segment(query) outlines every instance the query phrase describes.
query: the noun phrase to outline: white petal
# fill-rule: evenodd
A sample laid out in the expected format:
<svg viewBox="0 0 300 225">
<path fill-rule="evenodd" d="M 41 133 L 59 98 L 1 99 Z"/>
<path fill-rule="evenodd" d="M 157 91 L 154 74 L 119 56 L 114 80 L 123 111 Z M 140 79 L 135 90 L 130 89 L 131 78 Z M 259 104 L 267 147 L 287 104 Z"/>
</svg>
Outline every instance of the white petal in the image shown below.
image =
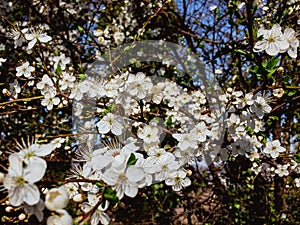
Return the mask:
<svg viewBox="0 0 300 225">
<path fill-rule="evenodd" d="M 259 52 L 264 51 L 267 47 L 267 41 L 265 40 L 261 41 L 258 41 L 255 45 L 253 51 L 255 52 Z"/>
<path fill-rule="evenodd" d="M 191 180 L 187 177 L 181 181 L 181 185 L 184 187 L 186 187 L 190 185 L 191 185 Z"/>
<path fill-rule="evenodd" d="M 297 58 L 297 49 L 295 48 L 289 48 L 287 52 L 290 57 L 293 58 Z"/>
<path fill-rule="evenodd" d="M 23 172 L 23 168 L 22 161 L 18 154 L 16 153 L 14 153 L 9 156 L 9 164 L 10 164 L 9 168 L 8 173 L 13 176 L 21 176 Z"/>
<path fill-rule="evenodd" d="M 81 209 L 82 211 L 86 213 L 89 211 L 91 211 L 89 210 L 93 208 L 88 202 L 84 202 L 83 204 L 82 202 Z"/>
<path fill-rule="evenodd" d="M 36 38 L 32 39 L 28 44 L 28 49 L 30 49 L 36 44 L 37 40 Z"/>
<path fill-rule="evenodd" d="M 24 202 L 25 202 L 30 205 L 34 205 L 38 203 L 40 198 L 40 194 L 39 190 L 36 185 L 32 184 L 27 184 L 24 186 L 23 193 L 23 198 Z"/>
<path fill-rule="evenodd" d="M 48 155 L 52 152 L 55 147 L 55 145 L 51 143 L 47 144 L 39 146 L 39 147 L 40 148 L 36 149 L 35 154 L 38 156 L 44 156 Z"/>
<path fill-rule="evenodd" d="M 11 190 L 9 190 L 9 196 L 8 194 L 10 204 L 13 206 L 20 206 L 23 202 L 23 192 L 22 187 L 18 187 L 16 186 Z"/>
<path fill-rule="evenodd" d="M 47 104 L 47 110 L 49 110 L 49 111 L 53 109 L 53 103 L 48 102 L 50 103 Z"/>
<path fill-rule="evenodd" d="M 53 103 L 54 105 L 58 105 L 60 103 L 60 99 L 58 97 L 54 97 L 56 98 L 53 98 Z"/>
<path fill-rule="evenodd" d="M 282 35 L 281 28 L 282 27 L 278 24 L 274 24 L 272 28 L 271 27 L 271 32 L 274 36 L 278 36 Z"/>
<path fill-rule="evenodd" d="M 299 40 L 297 39 L 293 39 L 290 43 L 290 48 L 294 49 L 297 53 L 297 49 L 299 46 Z"/>
<path fill-rule="evenodd" d="M 102 178 L 106 184 L 107 182 L 107 184 L 112 186 L 114 185 L 118 182 L 117 181 L 119 174 L 114 171 L 111 169 L 106 171 L 105 171 Z"/>
<path fill-rule="evenodd" d="M 110 217 L 105 213 L 101 213 L 100 216 L 100 220 L 103 225 L 109 225 L 110 223 Z"/>
<path fill-rule="evenodd" d="M 279 42 L 280 50 L 281 51 L 285 51 L 289 48 L 289 44 L 287 40 L 284 40 Z"/>
<path fill-rule="evenodd" d="M 186 150 L 189 146 L 190 148 L 190 142 L 186 141 L 182 141 L 180 143 L 179 141 L 178 147 L 182 150 Z"/>
<path fill-rule="evenodd" d="M 51 37 L 45 34 L 43 34 L 39 36 L 38 39 L 40 42 L 45 43 L 50 41 L 53 39 Z"/>
<path fill-rule="evenodd" d="M 137 195 L 138 191 L 138 187 L 136 186 L 125 185 L 124 189 L 124 193 L 128 196 L 133 198 L 134 197 Z"/>
<path fill-rule="evenodd" d="M 183 137 L 182 139 L 183 135 L 181 134 L 172 134 L 172 135 L 176 140 L 181 141 L 182 141 Z"/>
<path fill-rule="evenodd" d="M 120 123 L 116 122 L 112 124 L 111 130 L 113 134 L 117 135 L 121 135 L 122 133 L 122 125 Z"/>
<path fill-rule="evenodd" d="M 35 39 L 34 35 L 32 34 L 27 33 L 28 34 L 25 34 L 26 41 L 27 40 L 29 41 Z"/>
<path fill-rule="evenodd" d="M 173 187 L 172 185 L 172 189 L 177 192 L 178 190 L 179 192 L 182 188 L 182 186 L 180 184 L 176 183 Z"/>
<path fill-rule="evenodd" d="M 269 45 L 267 49 L 266 48 L 266 53 L 272 56 L 274 56 L 278 54 L 280 50 L 280 49 L 276 43 L 277 42 L 272 42 L 274 43 L 269 43 Z"/>
<path fill-rule="evenodd" d="M 284 37 L 288 39 L 292 38 L 295 33 L 294 29 L 290 28 L 286 28 L 284 31 Z"/>
<path fill-rule="evenodd" d="M 42 179 L 45 173 L 47 165 L 44 159 L 37 157 L 36 157 L 35 161 L 28 164 L 26 168 L 24 170 L 24 178 L 30 183 L 34 183 Z"/>
<path fill-rule="evenodd" d="M 145 176 L 144 171 L 142 169 L 138 168 L 135 166 L 129 166 L 127 170 L 126 171 L 126 175 L 128 179 L 129 180 L 133 182 L 138 182 L 142 180 Z"/>
<path fill-rule="evenodd" d="M 110 126 L 106 121 L 102 120 L 100 121 L 96 124 L 98 128 L 99 132 L 99 133 L 104 134 L 108 133 L 110 130 Z"/>
<path fill-rule="evenodd" d="M 169 178 L 165 180 L 166 185 L 171 186 L 173 186 L 175 184 L 175 180 L 173 178 Z"/>
</svg>

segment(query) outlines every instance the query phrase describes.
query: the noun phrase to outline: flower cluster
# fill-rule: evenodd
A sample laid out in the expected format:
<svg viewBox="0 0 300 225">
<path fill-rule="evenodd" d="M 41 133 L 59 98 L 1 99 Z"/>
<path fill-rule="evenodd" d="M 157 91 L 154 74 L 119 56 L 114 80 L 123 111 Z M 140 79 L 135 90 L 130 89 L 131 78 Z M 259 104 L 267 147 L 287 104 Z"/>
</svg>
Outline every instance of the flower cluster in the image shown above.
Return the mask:
<svg viewBox="0 0 300 225">
<path fill-rule="evenodd" d="M 278 53 L 282 53 L 287 52 L 290 57 L 295 58 L 297 57 L 297 49 L 299 46 L 299 41 L 296 36 L 295 30 L 291 28 L 286 28 L 282 34 L 281 27 L 279 24 L 274 24 L 272 28 L 269 30 L 262 28 L 261 27 L 258 31 L 258 37 L 263 36 L 263 40 L 257 42 L 254 47 L 254 52 L 257 52 L 266 51 L 267 54 L 273 56 L 277 55 Z"/>
<path fill-rule="evenodd" d="M 222 169 L 223 162 L 241 157 L 251 165 L 248 172 L 255 177 L 260 174 L 272 179 L 276 176 L 289 179 L 296 187 L 300 187 L 300 178 L 293 178 L 300 173 L 300 166 L 293 154 L 294 148 L 290 151 L 281 132 L 277 137 L 270 135 L 270 120 L 281 120 L 277 117 L 267 116 L 274 111 L 272 101 L 283 101 L 286 94 L 285 84 L 280 86 L 274 79 L 272 87 L 264 93 L 261 88 L 268 87 L 268 80 L 280 68 L 265 68 L 269 74 L 263 82 L 260 78 L 260 68 L 256 69 L 258 82 L 261 86 L 254 89 L 241 87 L 229 88 L 222 91 L 216 89 L 217 84 L 211 85 L 196 79 L 192 82 L 181 76 L 179 70 L 194 63 L 195 59 L 189 55 L 183 64 L 177 65 L 168 57 L 160 56 L 161 65 L 156 69 L 145 70 L 140 62 L 130 59 L 131 65 L 117 69 L 118 73 L 111 74 L 107 68 L 95 65 L 98 77 L 83 73 L 83 68 L 90 67 L 82 63 L 76 64 L 89 52 L 93 52 L 98 59 L 103 50 L 120 45 L 133 39 L 133 45 L 126 48 L 124 52 L 132 47 L 140 37 L 163 35 L 160 28 L 146 30 L 154 24 L 151 16 L 163 9 L 166 2 L 158 1 L 154 4 L 141 1 L 137 7 L 146 13 L 142 16 L 147 21 L 139 28 L 142 22 L 137 20 L 132 10 L 136 7 L 131 1 L 124 1 L 124 7 L 120 7 L 113 13 L 117 16 L 104 18 L 109 22 L 105 23 L 97 17 L 90 19 L 95 23 L 85 27 L 78 26 L 68 33 L 62 32 L 58 42 L 43 30 L 50 30 L 48 26 L 32 26 L 26 23 L 14 26 L 7 35 L 12 41 L 12 46 L 29 57 L 25 59 L 18 59 L 12 70 L 13 82 L 8 89 L 2 91 L 9 103 L 23 103 L 21 110 L 31 110 L 32 106 L 26 107 L 31 97 L 19 100 L 18 96 L 32 96 L 29 90 L 41 100 L 39 106 L 44 115 L 36 119 L 42 124 L 49 117 L 55 117 L 52 128 L 65 131 L 58 126 L 68 122 L 70 118 L 64 107 L 73 104 L 73 126 L 75 141 L 62 138 L 45 138 L 49 144 L 34 143 L 22 146 L 17 143 L 19 151 L 10 153 L 8 159 L 9 166 L 6 174 L 0 173 L 0 181 L 8 195 L 8 204 L 21 208 L 28 214 L 34 214 L 41 223 L 44 219 L 44 210 L 48 210 L 47 224 L 74 224 L 68 205 L 70 202 L 78 204 L 78 220 L 83 223 L 88 220 L 92 225 L 103 224 L 111 224 L 108 209 L 127 196 L 133 198 L 146 187 L 161 182 L 178 192 L 192 184 L 191 168 L 199 172 L 209 169 L 209 165 L 216 165 Z M 269 30 L 260 27 L 257 34 L 259 39 L 253 48 L 254 52 L 265 52 L 272 56 L 285 52 L 292 58 L 296 58 L 299 45 L 297 34 L 293 28 L 286 28 L 283 32 L 280 25 L 276 24 Z M 71 174 L 64 180 L 56 183 L 61 187 L 42 188 L 47 168 L 45 157 L 50 161 L 64 144 L 67 150 L 77 156 L 72 162 Z M 59 1 L 59 7 L 75 17 L 74 3 Z M 0 58 L 0 66 L 7 67 L 14 59 L 7 55 Z M 85 40 L 94 44 L 81 46 L 73 44 Z M 219 6 L 213 6 L 209 8 L 217 16 L 219 12 Z M 99 13 L 104 10 L 115 11 L 113 7 L 98 7 Z M 244 3 L 238 3 L 238 10 L 242 11 L 246 8 Z M 222 75 L 225 69 L 214 70 L 216 76 Z M 43 14 L 47 11 L 41 6 L 39 13 Z M 66 52 L 66 46 L 71 46 L 72 52 Z M 111 67 L 115 63 L 114 59 L 110 59 Z M 289 92 L 288 98 L 296 93 Z M 82 11 L 90 11 L 89 6 Z M 74 52 L 81 53 L 78 58 Z M 225 185 L 230 181 L 222 180 Z M 78 38 L 79 32 L 84 38 Z M 265 4 L 262 10 L 267 11 Z M 221 172 L 215 175 L 222 177 Z"/>
<path fill-rule="evenodd" d="M 27 147 L 23 147 L 19 144 L 20 151 L 9 156 L 9 165 L 8 172 L 5 177 L 3 181 L 4 188 L 8 191 L 8 195 L 9 199 L 11 205 L 15 206 L 19 206 L 25 204 L 32 206 L 38 204 L 40 200 L 40 193 L 38 187 L 34 184 L 41 180 L 45 173 L 47 166 L 47 162 L 41 157 L 51 154 L 54 148 L 53 144 L 40 145 L 35 143 Z"/>
</svg>

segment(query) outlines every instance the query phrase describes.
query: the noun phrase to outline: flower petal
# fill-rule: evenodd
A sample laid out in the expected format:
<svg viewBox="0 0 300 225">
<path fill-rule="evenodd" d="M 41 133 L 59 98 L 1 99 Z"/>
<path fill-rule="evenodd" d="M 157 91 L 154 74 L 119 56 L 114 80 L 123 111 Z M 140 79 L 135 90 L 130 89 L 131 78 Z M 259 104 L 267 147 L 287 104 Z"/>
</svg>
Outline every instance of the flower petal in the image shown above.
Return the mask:
<svg viewBox="0 0 300 225">
<path fill-rule="evenodd" d="M 279 46 L 275 43 L 277 42 L 272 42 L 274 43 L 269 43 L 269 45 L 266 50 L 266 53 L 269 55 L 274 56 L 278 54 L 280 50 Z"/>
<path fill-rule="evenodd" d="M 30 49 L 36 44 L 37 40 L 36 38 L 32 39 L 28 44 L 28 51 Z"/>
<path fill-rule="evenodd" d="M 22 187 L 15 186 L 15 187 L 12 188 L 14 189 L 9 190 L 9 194 L 8 195 L 10 204 L 13 206 L 20 206 L 23 202 L 23 192 Z"/>
<path fill-rule="evenodd" d="M 36 185 L 32 184 L 27 184 L 24 186 L 23 193 L 23 198 L 24 202 L 25 202 L 30 205 L 34 205 L 38 203 L 40 199 L 40 194 L 39 190 Z"/>
<path fill-rule="evenodd" d="M 124 193 L 128 196 L 133 198 L 134 197 L 136 196 L 138 192 L 138 188 L 137 186 L 125 185 L 124 189 Z"/>
<path fill-rule="evenodd" d="M 267 47 L 267 41 L 265 40 L 261 41 L 258 41 L 255 45 L 253 51 L 255 52 L 259 52 L 264 51 Z"/>
<path fill-rule="evenodd" d="M 22 161 L 18 154 L 16 153 L 14 153 L 9 156 L 9 163 L 10 165 L 8 171 L 9 175 L 16 176 L 21 176 L 23 172 L 23 168 Z"/>
<path fill-rule="evenodd" d="M 96 124 L 98 128 L 99 132 L 99 133 L 104 134 L 108 133 L 110 130 L 110 126 L 106 121 L 102 120 L 100 121 Z"/>
<path fill-rule="evenodd" d="M 127 170 L 126 171 L 126 177 L 127 177 L 129 181 L 136 182 L 138 182 L 142 180 L 145 176 L 144 171 L 140 168 L 135 167 L 137 166 L 129 166 Z"/>
<path fill-rule="evenodd" d="M 35 154 L 38 156 L 44 156 L 48 155 L 52 152 L 55 147 L 55 145 L 51 143 L 43 145 L 40 145 L 37 149 L 36 147 Z"/>
<path fill-rule="evenodd" d="M 25 169 L 24 170 L 24 179 L 30 183 L 34 183 L 42 179 L 45 173 L 47 166 L 47 165 L 44 159 L 37 157 L 36 157 L 34 161 L 29 163 Z"/>
<path fill-rule="evenodd" d="M 295 48 L 289 48 L 287 52 L 290 57 L 293 58 L 297 58 L 297 49 Z"/>
<path fill-rule="evenodd" d="M 45 43 L 50 41 L 53 39 L 51 37 L 45 34 L 41 34 L 38 38 L 39 41 L 43 43 Z"/>
</svg>

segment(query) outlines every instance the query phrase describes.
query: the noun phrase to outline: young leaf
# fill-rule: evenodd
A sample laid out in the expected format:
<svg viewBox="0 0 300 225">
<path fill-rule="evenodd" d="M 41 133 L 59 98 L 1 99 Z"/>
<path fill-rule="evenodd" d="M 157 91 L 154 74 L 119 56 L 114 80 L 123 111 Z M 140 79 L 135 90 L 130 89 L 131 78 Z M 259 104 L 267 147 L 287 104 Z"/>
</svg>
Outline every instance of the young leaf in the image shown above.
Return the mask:
<svg viewBox="0 0 300 225">
<path fill-rule="evenodd" d="M 134 165 L 135 164 L 137 160 L 134 154 L 132 152 L 127 162 L 127 165 Z"/>
</svg>

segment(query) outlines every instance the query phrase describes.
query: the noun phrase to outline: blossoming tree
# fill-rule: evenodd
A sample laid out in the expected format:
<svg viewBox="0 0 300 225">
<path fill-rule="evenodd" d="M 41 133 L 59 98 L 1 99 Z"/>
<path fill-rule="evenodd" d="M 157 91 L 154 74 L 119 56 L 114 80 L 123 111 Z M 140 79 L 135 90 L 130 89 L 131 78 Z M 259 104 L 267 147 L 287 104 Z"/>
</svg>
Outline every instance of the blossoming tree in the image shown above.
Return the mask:
<svg viewBox="0 0 300 225">
<path fill-rule="evenodd" d="M 299 6 L 296 1 L 126 1 L 53 1 L 26 0 L 14 2 L 4 1 L 0 8 L 0 73 L 1 96 L 0 183 L 0 216 L 4 224 L 141 224 L 233 224 L 296 223 L 299 215 L 300 160 L 299 151 L 299 72 L 298 47 Z"/>
</svg>

